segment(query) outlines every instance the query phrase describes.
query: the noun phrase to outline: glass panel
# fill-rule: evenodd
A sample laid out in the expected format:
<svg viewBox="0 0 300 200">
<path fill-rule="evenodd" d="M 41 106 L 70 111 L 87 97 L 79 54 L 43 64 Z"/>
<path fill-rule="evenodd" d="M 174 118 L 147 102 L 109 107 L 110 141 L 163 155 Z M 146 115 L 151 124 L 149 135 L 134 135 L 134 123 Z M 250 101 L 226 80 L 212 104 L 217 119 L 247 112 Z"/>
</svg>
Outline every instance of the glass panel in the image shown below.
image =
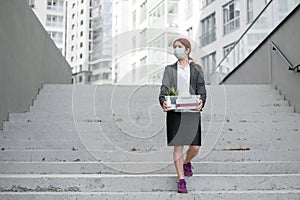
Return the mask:
<svg viewBox="0 0 300 200">
<path fill-rule="evenodd" d="M 217 84 L 221 83 L 223 79 L 241 63 L 244 59 L 248 57 L 250 53 L 254 51 L 258 46 L 285 17 L 300 3 L 300 0 L 273 0 L 267 6 L 258 16 L 252 23 L 246 31 L 237 42 L 225 57 L 221 61 L 217 66 L 216 70 L 212 73 L 210 78 L 211 82 Z M 239 18 L 230 22 L 230 26 L 239 26 Z M 223 8 L 224 16 L 226 16 L 226 11 L 225 7 Z M 226 26 L 224 24 L 224 32 L 225 32 L 230 30 L 226 30 Z"/>
</svg>

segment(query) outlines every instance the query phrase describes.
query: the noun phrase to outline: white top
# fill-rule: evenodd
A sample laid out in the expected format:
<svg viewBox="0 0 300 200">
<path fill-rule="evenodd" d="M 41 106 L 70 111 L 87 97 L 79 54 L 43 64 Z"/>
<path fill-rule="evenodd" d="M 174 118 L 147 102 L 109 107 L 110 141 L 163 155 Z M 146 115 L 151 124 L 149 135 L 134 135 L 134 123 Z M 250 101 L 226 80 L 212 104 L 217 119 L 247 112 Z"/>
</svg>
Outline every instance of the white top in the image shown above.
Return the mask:
<svg viewBox="0 0 300 200">
<path fill-rule="evenodd" d="M 177 83 L 178 95 L 181 96 L 185 96 L 190 95 L 189 89 L 190 85 L 190 64 L 187 64 L 189 65 L 185 67 L 181 66 L 179 62 L 177 62 Z"/>
</svg>

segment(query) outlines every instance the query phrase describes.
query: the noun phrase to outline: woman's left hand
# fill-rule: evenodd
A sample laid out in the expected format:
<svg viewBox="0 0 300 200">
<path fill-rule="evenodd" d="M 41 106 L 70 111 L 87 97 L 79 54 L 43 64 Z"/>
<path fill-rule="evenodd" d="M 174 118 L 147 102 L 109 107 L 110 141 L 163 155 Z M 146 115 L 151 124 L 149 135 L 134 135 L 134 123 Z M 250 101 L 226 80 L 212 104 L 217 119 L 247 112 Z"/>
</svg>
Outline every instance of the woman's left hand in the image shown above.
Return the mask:
<svg viewBox="0 0 300 200">
<path fill-rule="evenodd" d="M 200 98 L 199 103 L 199 104 L 196 109 L 200 111 L 202 109 L 203 105 L 203 102 Z"/>
</svg>

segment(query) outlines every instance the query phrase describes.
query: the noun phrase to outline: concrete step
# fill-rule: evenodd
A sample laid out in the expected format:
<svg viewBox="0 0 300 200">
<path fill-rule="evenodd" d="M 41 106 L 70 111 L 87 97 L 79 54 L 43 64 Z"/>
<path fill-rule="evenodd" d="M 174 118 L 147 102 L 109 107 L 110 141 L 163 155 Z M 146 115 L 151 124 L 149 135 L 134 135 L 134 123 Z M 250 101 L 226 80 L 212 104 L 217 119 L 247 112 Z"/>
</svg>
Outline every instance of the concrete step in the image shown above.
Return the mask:
<svg viewBox="0 0 300 200">
<path fill-rule="evenodd" d="M 300 114 L 296 113 L 276 113 L 275 115 L 271 115 L 262 113 L 261 114 L 253 113 L 244 114 L 240 113 L 232 114 L 227 113 L 225 114 L 216 114 L 212 113 L 202 112 L 202 121 L 225 122 L 254 122 L 261 122 L 284 121 L 300 121 Z M 52 113 L 45 112 L 33 113 L 27 112 L 25 113 L 9 113 L 9 122 L 32 122 L 36 121 L 37 122 L 51 120 L 52 122 L 63 121 L 81 121 L 88 120 L 95 121 L 100 118 L 93 113 L 88 116 L 81 115 L 73 116 L 73 113 L 56 113 L 50 114 Z M 152 114 L 145 113 L 143 116 L 152 117 Z M 107 116 L 111 116 L 113 114 L 107 114 Z M 163 116 L 165 114 L 159 114 Z"/>
<path fill-rule="evenodd" d="M 202 148 L 213 148 L 219 150 L 243 147 L 247 147 L 253 150 L 300 150 L 299 142 L 300 140 L 300 134 L 286 135 L 282 134 L 278 135 L 251 135 L 243 136 L 232 134 L 222 135 L 207 135 L 202 138 Z M 74 135 L 73 138 L 67 139 L 60 139 L 56 138 L 48 139 L 37 139 L 34 137 L 31 139 L 9 139 L 2 137 L 0 141 L 0 147 L 5 147 L 5 149 L 24 150 L 28 149 L 47 150 L 66 150 L 75 148 L 78 149 L 85 149 L 87 146 L 95 150 L 116 150 L 115 144 L 101 136 L 89 137 L 81 135 Z M 133 146 L 140 149 L 150 149 L 155 150 L 160 149 L 165 146 L 166 140 L 163 134 L 161 138 L 148 138 L 143 140 L 135 141 L 126 144 L 128 149 L 129 149 Z"/>
<path fill-rule="evenodd" d="M 300 195 L 300 190 L 269 190 L 235 191 L 189 191 L 189 193 L 182 195 L 184 194 L 177 193 L 174 188 L 174 192 L 158 192 L 154 191 L 148 192 L 4 192 L 0 193 L 0 198 L 4 200 L 38 200 L 43 199 L 48 200 L 52 199 L 59 200 L 97 200 L 101 199 L 118 200 L 137 200 L 144 199 L 167 200 L 175 200 L 179 199 L 192 200 L 199 199 L 201 196 L 201 199 L 218 200 L 222 199 L 231 200 L 243 199 L 244 200 L 254 200 L 258 199 L 263 200 L 277 199 L 284 200 L 298 200 Z"/>
<path fill-rule="evenodd" d="M 284 142 L 288 142 L 295 141 L 297 142 L 300 134 L 300 130 L 285 130 L 284 132 L 280 130 L 276 130 L 268 132 L 264 132 L 250 131 L 246 132 L 225 130 L 221 132 L 208 132 L 202 131 L 202 138 L 204 141 L 209 143 L 213 141 L 245 141 L 247 140 L 252 141 L 263 142 L 267 141 L 268 143 L 276 140 Z M 103 141 L 108 140 L 109 142 L 109 137 L 101 132 L 97 131 L 94 132 L 90 131 L 82 131 L 74 132 L 70 131 L 58 132 L 37 132 L 39 131 L 0 131 L 0 140 L 10 140 L 14 141 L 21 140 L 35 141 L 44 140 L 57 140 L 66 141 L 79 140 L 86 141 L 87 139 L 95 141 Z M 163 131 L 156 136 L 157 142 L 160 140 L 165 139 L 166 133 Z M 152 137 L 150 138 L 141 138 L 140 142 L 141 141 L 145 140 L 149 141 L 155 139 Z M 205 145 L 205 143 L 202 144 Z"/>
<path fill-rule="evenodd" d="M 160 85 L 105 85 L 98 86 L 92 85 L 83 85 L 85 86 L 79 85 L 73 86 L 61 85 L 63 86 L 56 87 L 48 86 L 50 87 L 45 87 L 39 92 L 40 94 L 49 93 L 53 94 L 62 93 L 72 92 L 76 93 L 85 92 L 90 94 L 92 93 L 99 92 L 107 90 L 113 91 L 117 91 L 121 90 L 126 91 L 141 91 L 158 90 L 159 92 Z M 206 85 L 207 90 L 213 90 L 221 88 L 222 89 L 227 92 L 236 92 L 250 94 L 254 92 L 263 92 L 261 93 L 273 91 L 274 92 L 278 92 L 273 85 Z"/>
<path fill-rule="evenodd" d="M 149 175 L 141 174 L 136 175 L 114 174 L 49 174 L 45 175 L 37 174 L 0 174 L 0 192 L 23 192 L 28 191 L 59 192 L 63 191 L 84 192 L 137 192 L 172 191 L 177 191 L 177 175 L 163 174 L 153 174 Z M 255 190 L 300 190 L 300 174 L 196 174 L 187 180 L 187 186 L 190 191 L 228 191 L 232 190 L 236 191 Z"/>
<path fill-rule="evenodd" d="M 106 162 L 100 161 L 102 162 L 0 162 L 0 174 L 33 174 L 31 173 L 40 174 L 125 174 L 138 174 L 142 173 L 151 174 L 172 174 L 176 173 L 175 167 L 173 162 Z M 271 161 L 249 162 L 217 162 L 209 161 L 205 162 L 199 161 L 201 162 L 192 162 L 193 170 L 195 174 L 248 174 L 276 174 L 284 172 L 288 174 L 300 173 L 300 161 Z"/>
<path fill-rule="evenodd" d="M 165 147 L 157 151 L 138 149 L 135 151 L 131 151 L 127 149 L 119 149 L 115 151 L 102 150 L 104 151 L 82 150 L 73 151 L 71 150 L 8 150 L 0 151 L 0 161 L 27 161 L 31 162 L 48 161 L 50 162 L 55 161 L 92 161 L 121 162 L 173 162 L 173 151 L 171 147 Z M 291 150 L 287 151 L 271 151 L 247 150 L 243 148 L 238 149 L 220 150 L 204 150 L 200 149 L 199 153 L 193 161 L 216 161 L 220 162 L 253 161 L 300 161 L 300 152 Z"/>
<path fill-rule="evenodd" d="M 112 113 L 120 114 L 124 114 L 137 115 L 143 113 L 141 107 L 136 107 L 133 111 L 132 109 L 128 110 L 128 107 L 117 106 L 112 109 L 110 105 L 106 105 L 108 106 L 104 108 L 102 107 L 95 107 L 91 106 L 83 107 L 74 107 L 73 109 L 69 108 L 62 108 L 52 109 L 48 107 L 40 108 L 36 108 L 34 107 L 29 110 L 33 113 L 48 112 L 51 114 L 72 114 L 72 116 L 84 115 L 85 116 L 97 116 L 103 114 L 114 114 Z M 241 113 L 248 114 L 246 113 L 262 114 L 266 114 L 273 115 L 279 113 L 290 113 L 294 112 L 294 108 L 291 106 L 285 106 L 269 108 L 267 107 L 256 107 L 258 108 L 248 107 L 244 108 L 241 110 L 239 106 L 233 107 L 227 107 L 227 111 L 222 105 L 223 112 L 222 110 L 216 110 L 215 113 L 218 114 L 228 114 L 233 115 L 237 113 Z M 158 104 L 149 106 L 144 108 L 151 108 L 151 113 L 156 113 L 158 114 L 163 112 Z M 208 110 L 206 106 L 205 112 L 212 113 L 212 110 Z M 147 109 L 146 113 L 150 110 Z"/>
<path fill-rule="evenodd" d="M 164 129 L 165 125 L 165 118 L 159 119 L 161 120 L 150 118 L 134 117 L 133 119 L 129 118 L 125 118 L 121 115 L 117 115 L 113 117 L 100 117 L 95 121 L 67 122 L 55 122 L 51 123 L 43 122 L 45 123 L 37 122 L 3 122 L 3 131 L 7 131 L 12 130 L 16 131 L 20 130 L 25 131 L 38 130 L 41 132 L 82 131 L 92 131 L 115 132 L 129 132 L 135 135 L 144 136 L 150 136 L 154 133 L 158 133 Z M 256 131 L 293 130 L 297 131 L 300 129 L 300 125 L 298 119 L 291 121 L 287 121 L 257 122 L 245 122 L 243 121 L 234 123 L 218 122 L 202 122 L 202 127 L 203 131 L 209 131 L 213 132 L 221 130 L 227 130 L 229 129 L 233 132 L 238 131 L 245 132 L 252 131 Z"/>
</svg>

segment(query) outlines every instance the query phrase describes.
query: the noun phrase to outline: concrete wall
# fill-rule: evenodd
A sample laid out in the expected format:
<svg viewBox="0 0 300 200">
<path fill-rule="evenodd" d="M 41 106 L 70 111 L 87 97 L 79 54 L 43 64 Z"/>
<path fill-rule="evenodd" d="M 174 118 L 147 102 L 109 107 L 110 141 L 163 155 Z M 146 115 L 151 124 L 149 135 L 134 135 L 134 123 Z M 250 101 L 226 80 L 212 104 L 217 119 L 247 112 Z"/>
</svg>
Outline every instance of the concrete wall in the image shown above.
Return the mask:
<svg viewBox="0 0 300 200">
<path fill-rule="evenodd" d="M 300 39 L 299 35 L 300 31 L 300 11 L 299 7 L 263 42 L 261 46 L 230 75 L 225 79 L 224 84 L 274 84 L 291 104 L 295 107 L 296 112 L 300 113 L 300 73 L 293 72 L 288 70 L 288 66 L 276 51 L 272 50 L 270 43 L 270 39 L 277 45 L 293 65 L 296 65 L 300 63 Z"/>
<path fill-rule="evenodd" d="M 27 111 L 30 105 L 41 87 L 43 83 L 71 83 L 71 71 L 70 67 L 62 55 L 48 35 L 29 6 L 27 5 L 25 0 L 2 0 L 0 3 L 0 125 L 3 120 L 7 120 L 8 113 L 13 112 L 22 112 Z"/>
</svg>

